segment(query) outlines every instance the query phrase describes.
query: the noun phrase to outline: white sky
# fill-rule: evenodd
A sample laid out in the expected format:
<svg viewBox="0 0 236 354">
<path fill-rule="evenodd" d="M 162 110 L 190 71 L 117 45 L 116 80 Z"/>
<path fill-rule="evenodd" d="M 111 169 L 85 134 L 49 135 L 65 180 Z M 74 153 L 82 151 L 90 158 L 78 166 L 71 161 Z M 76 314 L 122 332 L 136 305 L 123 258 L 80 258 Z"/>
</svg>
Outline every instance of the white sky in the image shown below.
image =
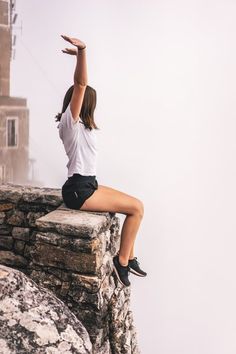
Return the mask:
<svg viewBox="0 0 236 354">
<path fill-rule="evenodd" d="M 52 1 L 17 0 L 18 27 L 23 20 L 23 32 L 16 28 L 17 37 L 16 58 L 12 65 L 11 95 L 27 97 L 30 110 L 30 155 L 37 159 L 37 177 L 44 182 L 45 186 L 59 188 L 65 182 L 67 159 L 53 117 L 60 111 L 64 94 L 73 81 L 75 58 L 62 53 L 61 49 L 69 45 L 61 39 L 60 34 L 76 36 L 86 43 L 89 84 L 97 90 L 98 104 L 95 113 L 95 120 L 100 128 L 99 137 L 98 182 L 128 193 L 143 200 L 145 207 L 145 215 L 136 239 L 136 253 L 142 266 L 148 273 L 147 278 L 132 277 L 132 297 L 131 301 L 142 354 L 236 354 L 236 284 L 235 279 L 236 259 L 235 254 L 236 242 L 235 237 L 236 225 L 235 210 L 236 190 L 235 91 L 236 67 L 235 20 L 236 2 L 229 0 L 201 0 L 113 1 L 109 0 L 91 1 Z"/>
</svg>

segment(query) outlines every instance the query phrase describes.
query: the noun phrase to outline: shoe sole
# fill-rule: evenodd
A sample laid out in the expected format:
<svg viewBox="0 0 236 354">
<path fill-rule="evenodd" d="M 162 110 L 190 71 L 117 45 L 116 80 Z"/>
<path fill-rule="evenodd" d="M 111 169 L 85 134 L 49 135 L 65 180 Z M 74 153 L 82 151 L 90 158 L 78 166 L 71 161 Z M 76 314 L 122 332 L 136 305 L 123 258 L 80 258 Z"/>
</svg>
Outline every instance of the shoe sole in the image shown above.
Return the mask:
<svg viewBox="0 0 236 354">
<path fill-rule="evenodd" d="M 148 275 L 143 275 L 139 273 L 134 270 L 131 270 L 130 268 L 130 272 L 138 276 L 144 277 Z"/>
<path fill-rule="evenodd" d="M 124 284 L 121 280 L 119 276 L 119 274 L 114 264 L 113 265 L 113 269 L 115 272 L 119 282 L 124 286 L 129 287 L 130 285 L 131 284 L 128 285 Z"/>
</svg>

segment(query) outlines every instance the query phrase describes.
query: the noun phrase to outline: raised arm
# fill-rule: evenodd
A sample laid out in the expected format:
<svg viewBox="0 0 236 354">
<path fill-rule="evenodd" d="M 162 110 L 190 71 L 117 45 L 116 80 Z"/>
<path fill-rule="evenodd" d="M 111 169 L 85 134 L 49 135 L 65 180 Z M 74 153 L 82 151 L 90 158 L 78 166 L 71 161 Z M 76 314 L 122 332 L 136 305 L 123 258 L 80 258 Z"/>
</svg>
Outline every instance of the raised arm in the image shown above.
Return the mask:
<svg viewBox="0 0 236 354">
<path fill-rule="evenodd" d="M 87 82 L 87 74 L 86 51 L 86 46 L 83 42 L 78 39 L 62 35 L 63 38 L 76 47 L 74 48 L 66 48 L 63 52 L 68 54 L 75 55 L 77 59 L 76 64 L 74 75 L 74 87 L 70 105 L 72 116 L 76 123 L 79 118 L 79 116 L 81 109 L 86 88 Z"/>
</svg>

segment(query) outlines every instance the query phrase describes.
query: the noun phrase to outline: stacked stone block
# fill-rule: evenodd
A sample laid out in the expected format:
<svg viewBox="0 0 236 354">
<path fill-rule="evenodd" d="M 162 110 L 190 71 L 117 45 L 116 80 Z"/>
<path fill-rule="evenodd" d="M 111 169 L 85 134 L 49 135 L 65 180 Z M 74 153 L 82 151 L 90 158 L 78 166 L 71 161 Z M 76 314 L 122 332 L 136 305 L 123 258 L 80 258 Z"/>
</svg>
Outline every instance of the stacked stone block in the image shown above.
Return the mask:
<svg viewBox="0 0 236 354">
<path fill-rule="evenodd" d="M 119 248 L 120 238 L 119 232 L 120 226 L 120 220 L 114 213 L 104 212 L 86 212 L 67 208 L 63 203 L 60 189 L 43 188 L 15 185 L 9 183 L 0 185 L 0 263 L 20 270 L 37 283 L 52 291 L 57 297 L 63 301 L 83 324 L 88 331 L 93 347 L 93 353 L 100 354 L 114 354 L 123 353 L 138 354 L 137 335 L 133 322 L 133 316 L 130 307 L 130 289 L 121 285 L 117 280 L 113 270 L 112 258 Z"/>
</svg>

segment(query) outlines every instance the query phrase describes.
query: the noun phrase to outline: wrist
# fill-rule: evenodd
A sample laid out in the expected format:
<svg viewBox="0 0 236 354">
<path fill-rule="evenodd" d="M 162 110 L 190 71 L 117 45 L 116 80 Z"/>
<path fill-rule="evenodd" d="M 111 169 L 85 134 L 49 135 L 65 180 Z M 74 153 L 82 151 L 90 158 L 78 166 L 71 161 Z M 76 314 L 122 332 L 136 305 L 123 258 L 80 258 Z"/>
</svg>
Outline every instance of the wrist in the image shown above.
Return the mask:
<svg viewBox="0 0 236 354">
<path fill-rule="evenodd" d="M 77 47 L 77 49 L 82 51 L 83 50 L 86 48 L 86 45 L 82 48 Z"/>
</svg>

